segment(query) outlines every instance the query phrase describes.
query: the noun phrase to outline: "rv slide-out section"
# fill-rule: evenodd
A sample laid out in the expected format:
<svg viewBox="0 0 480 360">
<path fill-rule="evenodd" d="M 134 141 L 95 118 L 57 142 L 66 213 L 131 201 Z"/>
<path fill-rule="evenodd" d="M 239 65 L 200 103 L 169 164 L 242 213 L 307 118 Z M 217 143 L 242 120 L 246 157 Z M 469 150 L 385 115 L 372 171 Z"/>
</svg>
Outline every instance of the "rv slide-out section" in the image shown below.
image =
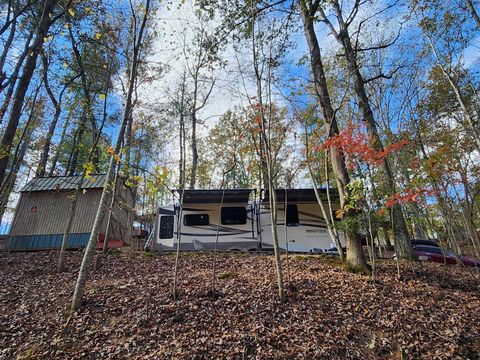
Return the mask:
<svg viewBox="0 0 480 360">
<path fill-rule="evenodd" d="M 214 250 L 217 239 L 217 226 L 218 228 L 218 250 L 231 251 L 249 251 L 258 250 L 260 246 L 257 236 L 255 213 L 252 205 L 243 206 L 226 204 L 221 208 L 217 205 L 208 204 L 190 205 L 182 210 L 180 246 L 181 250 Z M 177 227 L 179 208 L 160 208 L 158 217 L 156 249 L 176 249 L 178 240 Z"/>
<path fill-rule="evenodd" d="M 181 211 L 178 205 L 174 207 L 162 207 L 158 209 L 155 249 L 175 249 L 180 237 L 180 249 L 185 250 L 214 250 L 217 244 L 219 250 L 237 251 L 251 251 L 260 249 L 260 243 L 258 239 L 258 229 L 255 203 L 248 201 L 253 190 L 247 189 L 236 189 L 234 190 L 185 190 L 183 194 L 183 207 Z M 178 221 L 181 221 L 181 237 L 177 235 Z M 179 197 L 183 191 L 178 191 Z M 178 218 L 181 212 L 181 219 Z"/>
</svg>

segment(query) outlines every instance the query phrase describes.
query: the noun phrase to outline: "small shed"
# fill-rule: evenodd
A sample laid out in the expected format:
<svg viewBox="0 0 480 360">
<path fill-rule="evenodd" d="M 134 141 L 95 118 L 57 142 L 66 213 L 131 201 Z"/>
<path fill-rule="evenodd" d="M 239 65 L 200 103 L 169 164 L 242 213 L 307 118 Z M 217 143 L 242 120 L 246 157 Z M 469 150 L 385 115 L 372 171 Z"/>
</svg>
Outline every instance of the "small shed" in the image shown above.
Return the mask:
<svg viewBox="0 0 480 360">
<path fill-rule="evenodd" d="M 71 200 L 81 176 L 38 177 L 29 182 L 21 191 L 19 199 L 9 234 L 9 242 L 8 246 L 10 250 L 35 250 L 60 248 L 66 224 L 68 219 Z M 82 191 L 77 201 L 76 212 L 71 231 L 68 248 L 80 248 L 85 247 L 89 239 L 102 193 L 106 180 L 106 175 L 93 175 L 85 179 L 81 185 Z M 132 189 L 126 186 L 123 178 L 119 176 L 114 193 L 115 200 L 111 210 L 112 213 L 109 232 L 109 247 L 119 247 L 130 244 L 131 230 L 134 217 L 132 213 L 134 205 L 134 195 Z M 107 211 L 100 233 L 98 247 L 103 246 L 107 223 Z M 111 197 L 106 204 L 111 204 Z"/>
</svg>

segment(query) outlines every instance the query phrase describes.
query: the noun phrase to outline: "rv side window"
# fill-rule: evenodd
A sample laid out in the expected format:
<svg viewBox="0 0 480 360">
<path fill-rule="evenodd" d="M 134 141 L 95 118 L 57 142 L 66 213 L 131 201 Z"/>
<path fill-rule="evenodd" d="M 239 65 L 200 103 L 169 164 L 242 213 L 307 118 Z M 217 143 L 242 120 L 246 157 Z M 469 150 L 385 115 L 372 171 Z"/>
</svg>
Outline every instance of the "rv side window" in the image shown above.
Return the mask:
<svg viewBox="0 0 480 360">
<path fill-rule="evenodd" d="M 222 207 L 221 212 L 221 221 L 222 225 L 227 225 L 246 224 L 247 220 L 247 212 L 245 207 Z"/>
<path fill-rule="evenodd" d="M 207 214 L 186 214 L 188 215 L 184 215 L 183 224 L 186 226 L 196 226 L 209 225 L 209 215 Z"/>
<path fill-rule="evenodd" d="M 173 238 L 174 230 L 174 216 L 161 216 L 160 220 L 159 237 L 161 239 L 169 239 Z"/>
<path fill-rule="evenodd" d="M 298 211 L 297 205 L 287 205 L 287 226 L 291 225 L 295 225 L 299 224 L 299 220 Z"/>
</svg>

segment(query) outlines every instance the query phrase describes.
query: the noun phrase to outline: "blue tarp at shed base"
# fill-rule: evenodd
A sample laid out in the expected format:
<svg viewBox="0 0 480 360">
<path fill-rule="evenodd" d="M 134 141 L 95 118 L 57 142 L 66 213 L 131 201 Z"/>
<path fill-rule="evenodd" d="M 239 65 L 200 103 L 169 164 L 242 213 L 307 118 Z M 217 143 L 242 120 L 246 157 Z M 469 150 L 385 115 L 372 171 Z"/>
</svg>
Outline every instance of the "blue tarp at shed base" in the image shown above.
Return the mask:
<svg viewBox="0 0 480 360">
<path fill-rule="evenodd" d="M 60 249 L 62 241 L 63 234 L 44 234 L 42 235 L 33 235 L 13 236 L 9 239 L 7 247 L 11 250 L 25 250 L 48 249 Z M 70 234 L 68 248 L 80 248 L 85 247 L 88 242 L 91 233 L 76 233 L 74 234 Z"/>
</svg>

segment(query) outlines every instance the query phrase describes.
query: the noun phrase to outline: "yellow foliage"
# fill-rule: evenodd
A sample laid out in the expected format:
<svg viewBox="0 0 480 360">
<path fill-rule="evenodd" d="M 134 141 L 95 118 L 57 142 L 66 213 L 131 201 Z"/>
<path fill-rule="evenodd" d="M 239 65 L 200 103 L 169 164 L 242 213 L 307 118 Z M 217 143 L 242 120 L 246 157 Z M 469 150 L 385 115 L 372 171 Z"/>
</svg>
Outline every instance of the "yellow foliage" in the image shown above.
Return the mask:
<svg viewBox="0 0 480 360">
<path fill-rule="evenodd" d="M 108 154 L 114 158 L 117 162 L 118 164 L 121 160 L 119 154 L 117 154 L 112 146 L 109 146 L 106 150 L 107 154 Z"/>
<path fill-rule="evenodd" d="M 94 171 L 95 167 L 92 161 L 89 162 L 83 165 L 85 172 L 85 176 L 88 180 L 90 177 L 92 172 Z"/>
</svg>

